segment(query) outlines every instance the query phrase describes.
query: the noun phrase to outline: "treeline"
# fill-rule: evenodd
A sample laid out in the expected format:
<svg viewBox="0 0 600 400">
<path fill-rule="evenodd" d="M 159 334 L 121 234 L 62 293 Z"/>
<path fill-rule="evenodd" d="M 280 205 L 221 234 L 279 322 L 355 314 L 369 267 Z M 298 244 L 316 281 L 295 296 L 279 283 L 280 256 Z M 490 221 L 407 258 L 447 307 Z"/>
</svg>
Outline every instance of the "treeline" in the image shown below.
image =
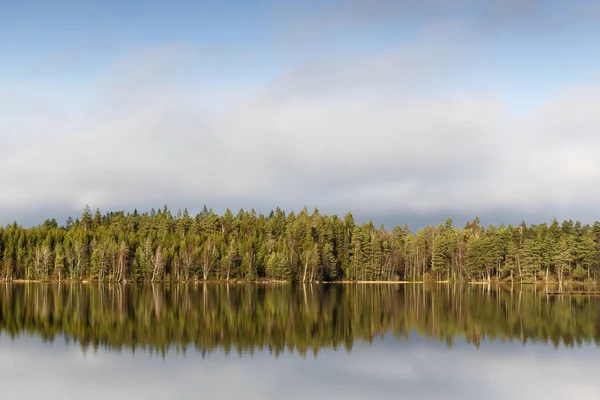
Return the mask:
<svg viewBox="0 0 600 400">
<path fill-rule="evenodd" d="M 413 233 L 407 225 L 389 231 L 370 222 L 358 225 L 350 212 L 343 218 L 303 210 L 287 214 L 278 208 L 267 215 L 241 210 L 235 216 L 229 209 L 221 216 L 206 208 L 193 217 L 186 210 L 173 216 L 166 206 L 162 210 L 143 213 L 108 212 L 102 215 L 98 209 L 94 214 L 87 206 L 80 218 L 68 220 L 60 227 L 54 219 L 32 228 L 24 228 L 16 223 L 0 229 L 0 271 L 2 279 L 54 280 L 147 281 L 230 280 L 271 280 L 305 282 L 326 281 L 419 281 L 423 280 L 548 282 L 597 281 L 600 264 L 600 222 L 590 225 L 569 221 L 529 225 L 524 222 L 517 226 L 505 225 L 484 227 L 477 218 L 461 228 L 453 226 L 451 218 L 441 225 L 424 227 Z"/>
<path fill-rule="evenodd" d="M 371 342 L 391 334 L 398 340 L 412 340 L 416 331 L 421 338 L 433 339 L 451 346 L 457 339 L 478 346 L 487 341 L 543 342 L 571 347 L 589 343 L 600 344 L 599 316 L 600 312 L 600 297 L 547 297 L 544 289 L 519 285 L 464 285 L 456 284 L 396 285 L 346 284 L 317 285 L 313 284 L 283 285 L 211 284 L 148 284 L 136 285 L 63 283 L 59 284 L 0 284 L 0 333 L 13 338 L 23 334 L 37 335 L 48 341 L 59 340 L 75 341 L 85 349 L 137 350 L 143 349 L 164 354 L 170 351 L 185 351 L 195 349 L 201 352 L 221 351 L 245 354 L 258 350 L 269 351 L 276 355 L 286 352 L 317 353 L 323 348 L 345 349 L 350 352 L 357 341 Z"/>
</svg>

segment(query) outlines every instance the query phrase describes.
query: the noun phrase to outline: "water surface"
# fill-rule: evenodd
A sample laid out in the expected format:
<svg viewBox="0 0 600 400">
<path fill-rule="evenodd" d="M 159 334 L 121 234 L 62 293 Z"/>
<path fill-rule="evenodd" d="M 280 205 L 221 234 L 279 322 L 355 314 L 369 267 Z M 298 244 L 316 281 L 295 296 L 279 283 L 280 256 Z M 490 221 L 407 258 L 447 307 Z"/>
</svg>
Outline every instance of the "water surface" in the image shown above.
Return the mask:
<svg viewBox="0 0 600 400">
<path fill-rule="evenodd" d="M 600 364 L 600 298 L 585 296 L 547 296 L 544 290 L 518 286 L 404 285 L 167 285 L 9 284 L 0 286 L 0 379 L 2 398 L 171 399 L 200 398 L 221 399 L 247 398 L 266 399 L 357 399 L 374 398 L 491 399 L 524 398 L 531 399 L 600 398 L 600 388 L 595 371 Z"/>
</svg>

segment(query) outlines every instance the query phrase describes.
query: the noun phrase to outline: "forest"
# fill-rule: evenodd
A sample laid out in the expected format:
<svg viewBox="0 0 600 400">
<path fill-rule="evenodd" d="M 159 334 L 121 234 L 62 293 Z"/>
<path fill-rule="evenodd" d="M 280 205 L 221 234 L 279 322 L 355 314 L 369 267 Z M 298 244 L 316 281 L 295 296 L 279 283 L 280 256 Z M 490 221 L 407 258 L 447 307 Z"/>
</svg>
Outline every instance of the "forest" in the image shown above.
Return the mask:
<svg viewBox="0 0 600 400">
<path fill-rule="evenodd" d="M 103 214 L 98 210 L 94 213 L 87 206 L 80 217 L 68 220 L 60 227 L 54 218 L 34 227 L 25 228 L 16 222 L 0 229 L 0 279 L 5 280 L 143 282 L 224 281 L 277 281 L 300 282 L 353 281 L 427 281 L 548 283 L 597 282 L 600 264 L 600 222 L 592 225 L 569 221 L 528 225 L 524 222 L 518 225 L 483 226 L 477 217 L 460 229 L 450 219 L 436 226 L 426 226 L 412 233 L 407 224 L 388 230 L 371 222 L 358 224 L 349 211 L 343 218 L 314 211 L 285 212 L 278 208 L 267 214 L 241 210 L 235 216 L 229 209 L 220 216 L 205 206 L 195 217 L 180 209 L 175 215 L 166 207 L 145 213 L 108 212 Z"/>
</svg>

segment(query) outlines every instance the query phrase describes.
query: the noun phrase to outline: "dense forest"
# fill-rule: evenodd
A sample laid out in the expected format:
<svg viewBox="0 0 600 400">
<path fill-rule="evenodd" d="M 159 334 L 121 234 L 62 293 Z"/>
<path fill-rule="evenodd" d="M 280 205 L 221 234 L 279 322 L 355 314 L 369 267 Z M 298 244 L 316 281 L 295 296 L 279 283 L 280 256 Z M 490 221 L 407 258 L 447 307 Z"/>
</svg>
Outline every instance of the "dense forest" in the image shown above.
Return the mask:
<svg viewBox="0 0 600 400">
<path fill-rule="evenodd" d="M 134 281 L 142 282 L 208 280 L 261 280 L 306 282 L 329 281 L 443 281 L 588 282 L 597 281 L 600 263 L 600 222 L 589 225 L 571 221 L 528 225 L 524 222 L 516 226 L 483 226 L 477 218 L 461 228 L 453 226 L 451 218 L 441 225 L 423 227 L 412 233 L 408 226 L 396 227 L 389 231 L 370 222 L 357 224 L 350 212 L 342 218 L 304 210 L 287 214 L 278 208 L 267 215 L 241 210 L 235 216 L 229 209 L 221 216 L 206 208 L 193 217 L 185 210 L 173 215 L 166 206 L 162 210 L 146 213 L 92 212 L 88 206 L 76 220 L 69 218 L 62 227 L 53 219 L 31 228 L 25 228 L 15 223 L 0 229 L 0 271 L 2 280 L 93 280 L 117 282 Z"/>
<path fill-rule="evenodd" d="M 287 351 L 303 354 L 311 352 L 316 355 L 322 348 L 344 348 L 350 352 L 357 340 L 371 342 L 386 335 L 392 335 L 398 340 L 409 340 L 417 332 L 419 336 L 437 340 L 450 346 L 458 340 L 478 346 L 487 341 L 543 342 L 571 347 L 587 343 L 600 344 L 600 296 L 547 296 L 542 288 L 520 285 L 466 285 L 456 284 L 394 285 L 346 284 L 249 285 L 192 283 L 188 284 L 142 284 L 138 285 L 61 283 L 62 284 L 0 285 L 0 333 L 14 338 L 22 334 L 35 334 L 48 341 L 59 340 L 76 341 L 84 349 L 147 350 L 164 354 L 170 351 L 184 351 L 192 347 L 205 353 L 217 350 L 247 354 L 259 350 L 271 351 L 275 356 Z"/>
</svg>

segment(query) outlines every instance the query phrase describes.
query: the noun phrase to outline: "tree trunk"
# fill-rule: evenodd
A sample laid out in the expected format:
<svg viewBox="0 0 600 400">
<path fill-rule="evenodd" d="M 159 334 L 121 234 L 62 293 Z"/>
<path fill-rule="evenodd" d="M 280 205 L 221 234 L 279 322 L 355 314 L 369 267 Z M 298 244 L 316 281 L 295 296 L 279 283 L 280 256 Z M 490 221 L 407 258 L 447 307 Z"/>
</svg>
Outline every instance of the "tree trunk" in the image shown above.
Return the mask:
<svg viewBox="0 0 600 400">
<path fill-rule="evenodd" d="M 229 281 L 230 277 L 230 273 L 231 269 L 232 261 L 233 258 L 231 253 L 230 253 L 228 258 L 227 269 L 226 280 Z"/>
<path fill-rule="evenodd" d="M 306 278 L 308 265 L 308 257 L 305 261 L 304 266 L 304 270 L 302 282 L 304 283 L 306 282 Z"/>
</svg>

